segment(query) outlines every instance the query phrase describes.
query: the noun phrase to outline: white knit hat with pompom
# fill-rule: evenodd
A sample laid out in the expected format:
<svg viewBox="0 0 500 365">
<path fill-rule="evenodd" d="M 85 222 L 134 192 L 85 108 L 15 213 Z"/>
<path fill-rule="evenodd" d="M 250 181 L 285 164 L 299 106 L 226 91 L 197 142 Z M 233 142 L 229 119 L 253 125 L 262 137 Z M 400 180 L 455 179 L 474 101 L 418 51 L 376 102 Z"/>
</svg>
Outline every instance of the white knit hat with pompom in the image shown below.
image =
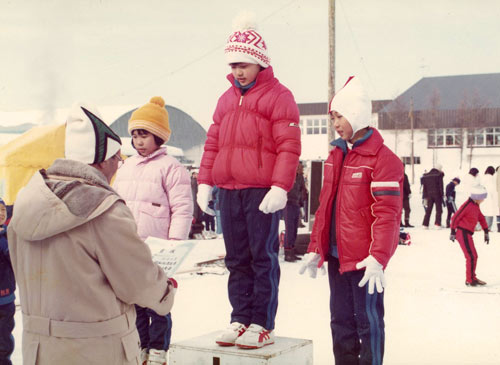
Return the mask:
<svg viewBox="0 0 500 365">
<path fill-rule="evenodd" d="M 253 13 L 246 12 L 242 13 L 233 20 L 233 31 L 229 37 L 226 44 L 225 49 L 226 60 L 228 64 L 235 63 L 249 63 L 258 64 L 265 68 L 270 67 L 270 59 L 268 53 L 267 46 L 261 34 L 257 31 L 257 27 L 255 23 L 255 17 Z"/>
</svg>

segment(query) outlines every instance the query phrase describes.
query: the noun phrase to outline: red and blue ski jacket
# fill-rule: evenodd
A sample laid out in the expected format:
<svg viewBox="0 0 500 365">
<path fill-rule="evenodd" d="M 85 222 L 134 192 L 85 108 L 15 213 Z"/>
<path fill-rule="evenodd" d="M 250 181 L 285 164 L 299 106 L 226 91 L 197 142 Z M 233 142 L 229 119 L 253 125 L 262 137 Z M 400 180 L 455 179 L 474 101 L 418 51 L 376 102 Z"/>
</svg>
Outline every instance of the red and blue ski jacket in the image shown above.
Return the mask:
<svg viewBox="0 0 500 365">
<path fill-rule="evenodd" d="M 479 205 L 470 198 L 462 204 L 458 210 L 454 214 L 451 219 L 450 228 L 456 230 L 457 228 L 461 228 L 466 230 L 473 234 L 478 220 L 483 230 L 488 231 L 488 225 L 480 209 Z"/>
<path fill-rule="evenodd" d="M 330 246 L 330 229 L 335 229 L 341 273 L 356 270 L 356 264 L 371 255 L 385 267 L 397 248 L 399 237 L 399 230 L 402 207 L 403 175 L 403 165 L 399 158 L 384 144 L 381 135 L 375 128 L 371 128 L 372 135 L 360 145 L 348 150 L 345 159 L 343 149 L 337 146 L 332 149 L 324 165 L 323 186 L 320 195 L 320 204 L 316 213 L 308 251 L 321 254 L 320 266 L 327 257 Z M 332 210 L 335 198 L 335 227 L 331 227 Z"/>
</svg>

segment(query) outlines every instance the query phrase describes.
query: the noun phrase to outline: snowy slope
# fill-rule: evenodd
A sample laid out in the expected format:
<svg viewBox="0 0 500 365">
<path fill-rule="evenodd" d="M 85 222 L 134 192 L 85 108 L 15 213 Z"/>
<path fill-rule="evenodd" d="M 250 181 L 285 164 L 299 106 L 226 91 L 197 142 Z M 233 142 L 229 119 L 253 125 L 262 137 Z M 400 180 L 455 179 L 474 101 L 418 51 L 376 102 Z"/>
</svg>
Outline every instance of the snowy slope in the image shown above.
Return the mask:
<svg viewBox="0 0 500 365">
<path fill-rule="evenodd" d="M 488 283 L 487 287 L 467 291 L 465 284 L 465 260 L 458 244 L 448 240 L 449 230 L 423 230 L 420 225 L 424 212 L 416 193 L 412 203 L 411 223 L 418 227 L 409 229 L 412 239 L 412 246 L 399 246 L 386 271 L 388 285 L 385 296 L 386 322 L 386 339 L 385 364 L 500 364 L 500 234 L 496 232 L 491 233 L 491 244 L 484 245 L 482 231 L 474 235 L 479 256 L 477 276 Z M 283 262 L 281 268 L 280 301 L 276 323 L 276 335 L 312 339 L 314 344 L 314 363 L 318 365 L 333 364 L 329 323 L 329 291 L 327 275 L 313 279 L 298 274 L 300 263 Z M 228 323 L 231 309 L 227 297 L 227 275 L 211 275 L 181 274 L 176 277 L 180 286 L 172 314 L 174 324 L 172 342 L 184 340 L 224 328 Z M 179 270 L 189 268 L 193 263 L 224 252 L 222 239 L 201 241 Z M 21 317 L 18 309 L 16 317 L 14 364 L 21 364 Z"/>
</svg>

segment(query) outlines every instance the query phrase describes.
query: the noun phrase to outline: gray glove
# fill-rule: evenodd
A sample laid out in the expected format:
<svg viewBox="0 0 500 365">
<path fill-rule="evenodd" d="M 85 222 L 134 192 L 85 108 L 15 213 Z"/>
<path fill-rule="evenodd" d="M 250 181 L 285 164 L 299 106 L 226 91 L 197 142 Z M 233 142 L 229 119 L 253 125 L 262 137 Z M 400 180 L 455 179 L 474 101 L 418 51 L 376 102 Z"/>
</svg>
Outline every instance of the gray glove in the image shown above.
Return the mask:
<svg viewBox="0 0 500 365">
<path fill-rule="evenodd" d="M 456 237 L 456 230 L 454 229 L 452 229 L 450 235 L 450 239 L 453 243 L 455 241 Z"/>
</svg>

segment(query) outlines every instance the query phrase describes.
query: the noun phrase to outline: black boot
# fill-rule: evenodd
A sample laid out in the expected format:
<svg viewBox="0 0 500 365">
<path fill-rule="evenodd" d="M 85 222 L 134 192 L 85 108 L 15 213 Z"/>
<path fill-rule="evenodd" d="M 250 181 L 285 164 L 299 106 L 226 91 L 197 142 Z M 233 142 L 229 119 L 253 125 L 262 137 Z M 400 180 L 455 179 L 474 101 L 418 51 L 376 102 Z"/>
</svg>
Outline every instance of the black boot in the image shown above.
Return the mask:
<svg viewBox="0 0 500 365">
<path fill-rule="evenodd" d="M 291 249 L 285 249 L 285 261 L 290 262 L 294 262 L 300 260 L 301 260 L 301 258 L 295 255 L 294 249 L 293 248 Z"/>
<path fill-rule="evenodd" d="M 295 256 L 293 250 L 294 249 L 285 249 L 285 261 L 288 262 L 294 262 L 296 261 Z"/>
<path fill-rule="evenodd" d="M 415 227 L 408 222 L 410 221 L 405 221 L 405 227 L 409 228 L 413 228 Z"/>
</svg>

